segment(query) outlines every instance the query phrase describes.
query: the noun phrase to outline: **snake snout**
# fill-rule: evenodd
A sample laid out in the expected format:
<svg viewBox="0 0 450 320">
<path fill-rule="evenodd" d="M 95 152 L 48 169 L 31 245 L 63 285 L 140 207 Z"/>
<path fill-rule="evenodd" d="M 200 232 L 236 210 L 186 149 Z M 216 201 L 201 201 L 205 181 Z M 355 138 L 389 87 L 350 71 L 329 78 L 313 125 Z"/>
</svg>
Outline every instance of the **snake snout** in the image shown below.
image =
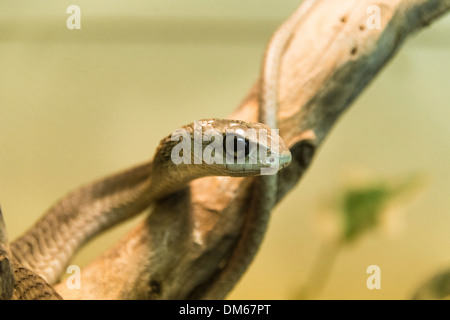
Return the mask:
<svg viewBox="0 0 450 320">
<path fill-rule="evenodd" d="M 261 175 L 271 175 L 275 174 L 280 170 L 286 167 L 291 163 L 292 157 L 291 153 L 288 148 L 283 148 L 280 153 L 272 153 L 271 155 L 264 159 L 260 172 Z"/>
</svg>

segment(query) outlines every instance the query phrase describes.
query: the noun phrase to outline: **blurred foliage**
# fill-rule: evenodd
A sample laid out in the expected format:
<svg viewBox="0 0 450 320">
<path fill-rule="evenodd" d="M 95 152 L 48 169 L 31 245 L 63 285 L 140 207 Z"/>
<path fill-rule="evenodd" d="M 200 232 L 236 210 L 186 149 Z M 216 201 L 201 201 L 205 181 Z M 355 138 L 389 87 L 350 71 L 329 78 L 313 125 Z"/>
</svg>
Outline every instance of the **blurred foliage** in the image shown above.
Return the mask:
<svg viewBox="0 0 450 320">
<path fill-rule="evenodd" d="M 418 193 L 416 191 L 422 190 L 424 185 L 424 180 L 422 176 L 416 174 L 399 179 L 388 178 L 366 179 L 359 183 L 348 186 L 344 186 L 341 191 L 337 191 L 337 199 L 331 203 L 332 208 L 329 208 L 328 212 L 338 217 L 341 222 L 338 232 L 339 236 L 324 242 L 320 248 L 313 266 L 311 273 L 300 291 L 296 296 L 297 299 L 311 299 L 316 297 L 322 290 L 325 286 L 337 257 L 339 252 L 344 246 L 355 243 L 364 235 L 380 226 L 385 219 L 384 215 L 389 212 L 394 203 L 398 205 L 398 200 L 403 200 L 400 206 L 403 210 L 409 202 L 417 197 Z"/>
<path fill-rule="evenodd" d="M 344 220 L 343 229 L 343 236 L 345 241 L 350 242 L 355 240 L 360 235 L 373 228 L 378 224 L 380 214 L 382 213 L 386 203 L 392 195 L 389 188 L 385 184 L 379 185 L 377 184 L 363 189 L 349 190 L 343 195 L 342 212 Z"/>
<path fill-rule="evenodd" d="M 423 178 L 418 175 L 413 175 L 399 180 L 391 179 L 368 181 L 360 185 L 348 187 L 342 191 L 336 210 L 342 214 L 342 241 L 350 243 L 355 241 L 361 236 L 380 225 L 382 220 L 381 217 L 396 200 L 404 199 L 406 196 L 417 195 L 414 191 L 418 191 L 418 187 L 423 186 Z"/>
<path fill-rule="evenodd" d="M 447 300 L 450 299 L 450 270 L 445 270 L 438 273 L 421 285 L 415 293 L 412 299 L 419 300 L 430 300 L 443 299 Z"/>
</svg>

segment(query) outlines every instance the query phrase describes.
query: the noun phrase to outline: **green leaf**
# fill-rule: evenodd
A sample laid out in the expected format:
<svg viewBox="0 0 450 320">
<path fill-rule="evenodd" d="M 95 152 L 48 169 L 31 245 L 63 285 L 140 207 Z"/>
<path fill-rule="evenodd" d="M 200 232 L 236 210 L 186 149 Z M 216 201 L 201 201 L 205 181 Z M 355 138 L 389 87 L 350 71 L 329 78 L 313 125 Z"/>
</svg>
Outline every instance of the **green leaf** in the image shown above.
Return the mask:
<svg viewBox="0 0 450 320">
<path fill-rule="evenodd" d="M 393 200 L 411 192 L 415 190 L 418 185 L 422 185 L 420 177 L 414 175 L 400 181 L 395 182 L 386 180 L 367 183 L 363 186 L 348 188 L 343 194 L 339 202 L 340 206 L 340 210 L 343 216 L 343 228 L 342 233 L 344 242 L 352 242 L 363 234 L 375 228 L 380 224 L 382 215 Z"/>
<path fill-rule="evenodd" d="M 344 217 L 344 230 L 343 234 L 345 242 L 350 242 L 366 231 L 375 227 L 379 224 L 380 215 L 385 207 L 387 200 L 390 198 L 391 194 L 390 190 L 384 185 L 375 185 L 360 189 L 348 190 L 344 195 L 342 203 L 342 210 Z"/>
</svg>

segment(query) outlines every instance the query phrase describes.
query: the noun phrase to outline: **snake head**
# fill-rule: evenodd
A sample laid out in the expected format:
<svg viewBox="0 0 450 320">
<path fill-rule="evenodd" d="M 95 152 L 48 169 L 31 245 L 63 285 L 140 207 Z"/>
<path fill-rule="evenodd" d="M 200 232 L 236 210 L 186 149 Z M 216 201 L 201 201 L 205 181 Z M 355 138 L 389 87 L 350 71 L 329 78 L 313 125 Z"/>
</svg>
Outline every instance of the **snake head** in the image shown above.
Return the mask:
<svg viewBox="0 0 450 320">
<path fill-rule="evenodd" d="M 279 170 L 287 166 L 291 161 L 291 154 L 276 130 L 260 123 L 252 123 L 239 120 L 219 119 L 206 119 L 197 121 L 175 131 L 170 138 L 172 142 L 170 156 L 172 162 L 176 165 L 191 166 L 192 170 L 202 175 L 233 176 L 249 176 L 275 174 Z"/>
</svg>

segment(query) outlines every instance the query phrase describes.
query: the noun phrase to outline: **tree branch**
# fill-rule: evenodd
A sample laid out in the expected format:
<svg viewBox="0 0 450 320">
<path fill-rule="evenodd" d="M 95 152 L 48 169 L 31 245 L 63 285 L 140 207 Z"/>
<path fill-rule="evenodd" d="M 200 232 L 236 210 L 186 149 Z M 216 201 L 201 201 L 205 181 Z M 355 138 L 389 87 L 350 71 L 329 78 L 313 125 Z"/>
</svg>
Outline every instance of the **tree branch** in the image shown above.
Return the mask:
<svg viewBox="0 0 450 320">
<path fill-rule="evenodd" d="M 64 298 L 75 299 L 223 299 L 236 283 L 253 258 L 263 237 L 267 221 L 260 221 L 250 213 L 252 183 L 258 183 L 256 178 L 235 178 L 211 177 L 192 181 L 189 189 L 172 195 L 158 202 L 147 220 L 119 241 L 115 246 L 82 270 L 82 290 L 68 290 L 64 283 L 58 285 L 57 290 Z M 280 172 L 278 201 L 294 187 L 310 163 L 316 146 L 320 146 L 334 124 L 343 112 L 391 58 L 406 38 L 413 32 L 422 28 L 450 9 L 450 0 L 324 0 L 320 1 L 307 0 L 301 5 L 312 5 L 311 10 L 306 10 L 282 59 L 280 86 L 280 109 L 278 114 L 280 134 L 292 151 L 293 161 L 290 166 Z M 230 118 L 252 121 L 257 120 L 258 87 L 254 86 L 247 97 Z M 371 14 L 367 10 L 370 5 L 376 5 L 380 10 L 380 29 L 370 29 L 366 23 Z M 246 245 L 255 247 L 249 256 L 234 256 L 235 249 Z M 312 130 L 317 138 L 314 145 L 309 145 L 305 133 Z M 238 265 L 239 272 L 229 272 Z"/>
</svg>

